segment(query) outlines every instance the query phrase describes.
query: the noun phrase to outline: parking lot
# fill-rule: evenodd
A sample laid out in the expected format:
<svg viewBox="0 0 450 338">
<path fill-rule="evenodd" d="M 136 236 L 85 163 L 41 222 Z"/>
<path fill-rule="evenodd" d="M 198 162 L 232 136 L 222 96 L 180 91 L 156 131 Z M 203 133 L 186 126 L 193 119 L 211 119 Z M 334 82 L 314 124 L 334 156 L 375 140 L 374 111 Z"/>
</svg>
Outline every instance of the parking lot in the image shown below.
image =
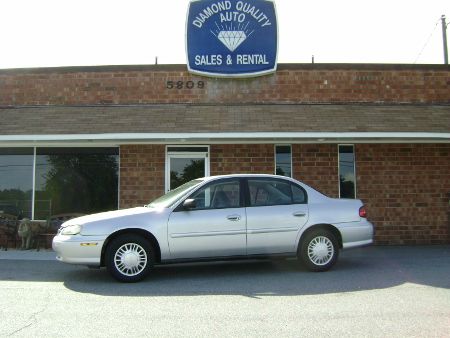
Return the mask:
<svg viewBox="0 0 450 338">
<path fill-rule="evenodd" d="M 341 336 L 365 336 L 376 337 L 397 336 L 420 337 L 441 337 L 450 335 L 450 246 L 430 246 L 426 247 L 372 247 L 342 252 L 338 263 L 333 270 L 323 273 L 312 273 L 300 268 L 295 260 L 227 262 L 163 266 L 157 267 L 149 278 L 138 284 L 120 284 L 111 279 L 105 270 L 91 270 L 84 267 L 65 265 L 54 260 L 52 252 L 0 252 L 0 337 L 70 337 L 89 336 L 93 337 L 112 336 L 119 337 L 166 336 L 262 336 L 266 337 Z"/>
</svg>

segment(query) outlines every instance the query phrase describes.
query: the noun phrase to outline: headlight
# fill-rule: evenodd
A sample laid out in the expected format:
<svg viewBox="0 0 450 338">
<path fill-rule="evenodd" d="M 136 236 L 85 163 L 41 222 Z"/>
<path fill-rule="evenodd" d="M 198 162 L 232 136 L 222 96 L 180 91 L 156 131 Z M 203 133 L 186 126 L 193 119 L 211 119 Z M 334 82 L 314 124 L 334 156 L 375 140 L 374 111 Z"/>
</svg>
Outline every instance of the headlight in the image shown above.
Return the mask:
<svg viewBox="0 0 450 338">
<path fill-rule="evenodd" d="M 62 229 L 60 233 L 62 235 L 75 235 L 80 233 L 82 228 L 81 225 L 71 225 Z"/>
</svg>

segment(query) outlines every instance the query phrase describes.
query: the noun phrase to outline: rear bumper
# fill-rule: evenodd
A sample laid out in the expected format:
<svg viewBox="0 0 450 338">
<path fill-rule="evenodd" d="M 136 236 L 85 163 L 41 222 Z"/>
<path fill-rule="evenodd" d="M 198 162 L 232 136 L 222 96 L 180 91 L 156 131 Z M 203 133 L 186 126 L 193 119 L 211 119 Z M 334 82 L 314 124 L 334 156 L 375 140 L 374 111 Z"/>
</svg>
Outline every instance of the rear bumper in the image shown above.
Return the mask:
<svg viewBox="0 0 450 338">
<path fill-rule="evenodd" d="M 372 238 L 371 240 L 359 241 L 357 242 L 343 243 L 343 249 L 348 249 L 360 247 L 368 246 L 374 243 L 373 242 Z"/>
<path fill-rule="evenodd" d="M 54 237 L 52 244 L 52 249 L 57 253 L 56 259 L 64 263 L 88 265 L 93 266 L 100 266 L 101 256 L 101 252 L 105 239 L 104 237 L 92 236 L 80 236 L 82 235 L 69 236 L 59 235 Z"/>
<path fill-rule="evenodd" d="M 374 227 L 372 223 L 364 219 L 360 220 L 362 221 L 342 224 L 341 223 L 338 227 L 341 233 L 342 239 L 343 249 L 359 247 L 370 245 L 373 243 L 374 233 Z"/>
</svg>

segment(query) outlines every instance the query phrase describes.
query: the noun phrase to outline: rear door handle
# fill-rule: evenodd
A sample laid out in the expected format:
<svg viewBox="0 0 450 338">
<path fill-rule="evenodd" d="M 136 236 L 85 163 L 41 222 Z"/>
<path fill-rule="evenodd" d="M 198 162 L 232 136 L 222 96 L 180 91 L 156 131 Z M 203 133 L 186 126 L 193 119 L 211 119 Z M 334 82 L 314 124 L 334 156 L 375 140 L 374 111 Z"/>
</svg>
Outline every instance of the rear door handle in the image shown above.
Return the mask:
<svg viewBox="0 0 450 338">
<path fill-rule="evenodd" d="M 238 221 L 242 218 L 241 217 L 240 215 L 231 215 L 227 216 L 227 219 L 231 221 Z"/>
<path fill-rule="evenodd" d="M 295 212 L 294 211 L 293 216 L 298 217 L 305 217 L 306 215 L 306 213 L 302 212 Z"/>
</svg>

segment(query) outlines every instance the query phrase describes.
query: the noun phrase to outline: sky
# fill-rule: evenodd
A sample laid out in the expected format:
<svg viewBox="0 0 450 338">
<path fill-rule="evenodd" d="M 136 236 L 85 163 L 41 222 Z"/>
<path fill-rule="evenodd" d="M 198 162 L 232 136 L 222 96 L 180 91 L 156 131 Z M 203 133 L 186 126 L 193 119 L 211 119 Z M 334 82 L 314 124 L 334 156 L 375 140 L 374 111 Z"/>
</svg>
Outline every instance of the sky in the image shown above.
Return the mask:
<svg viewBox="0 0 450 338">
<path fill-rule="evenodd" d="M 154 64 L 157 56 L 159 64 L 186 64 L 185 35 L 186 17 L 189 0 L 26 0 L 0 0 L 0 69 L 9 68 L 109 65 Z M 442 38 L 441 15 L 445 15 L 450 22 L 450 0 L 444 0 L 369 0 L 332 0 L 303 1 L 299 0 L 275 0 L 278 19 L 279 42 L 278 63 L 310 63 L 313 54 L 316 63 L 369 63 L 442 64 L 444 59 Z"/>
</svg>

